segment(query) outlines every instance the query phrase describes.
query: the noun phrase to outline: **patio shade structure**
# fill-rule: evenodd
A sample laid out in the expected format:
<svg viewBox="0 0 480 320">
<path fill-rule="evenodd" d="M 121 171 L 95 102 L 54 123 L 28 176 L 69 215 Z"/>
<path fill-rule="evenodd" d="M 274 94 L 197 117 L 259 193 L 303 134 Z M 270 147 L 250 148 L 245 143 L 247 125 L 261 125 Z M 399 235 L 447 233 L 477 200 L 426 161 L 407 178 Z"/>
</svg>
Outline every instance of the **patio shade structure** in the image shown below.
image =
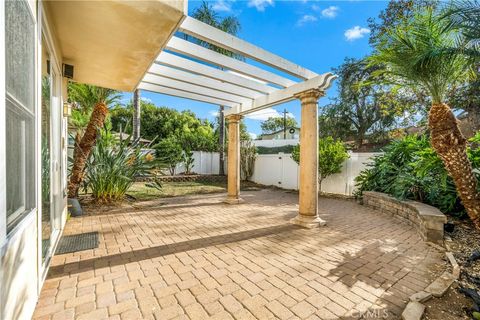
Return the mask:
<svg viewBox="0 0 480 320">
<path fill-rule="evenodd" d="M 324 223 L 318 216 L 318 170 L 318 100 L 330 86 L 335 77 L 332 73 L 318 74 L 247 42 L 188 16 L 180 24 L 177 31 L 201 41 L 200 45 L 190 41 L 180 35 L 173 35 L 148 70 L 139 84 L 138 89 L 220 105 L 226 107 L 225 116 L 228 122 L 228 194 L 226 202 L 231 204 L 240 203 L 240 143 L 239 124 L 244 115 L 296 99 L 300 100 L 302 105 L 300 143 L 300 185 L 299 214 L 293 222 L 308 227 L 314 227 Z M 210 49 L 208 44 L 225 49 L 245 58 L 241 60 L 227 56 Z"/>
</svg>

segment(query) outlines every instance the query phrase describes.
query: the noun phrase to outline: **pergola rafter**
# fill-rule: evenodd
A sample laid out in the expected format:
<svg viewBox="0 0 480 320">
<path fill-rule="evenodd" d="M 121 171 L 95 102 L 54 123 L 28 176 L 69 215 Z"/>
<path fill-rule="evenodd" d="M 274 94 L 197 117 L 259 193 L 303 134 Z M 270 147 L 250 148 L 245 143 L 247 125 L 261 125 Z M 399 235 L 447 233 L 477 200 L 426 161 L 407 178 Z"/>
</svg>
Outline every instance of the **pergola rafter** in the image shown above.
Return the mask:
<svg viewBox="0 0 480 320">
<path fill-rule="evenodd" d="M 278 73 L 260 67 L 258 63 L 254 64 L 227 56 L 214 51 L 208 48 L 176 36 L 172 37 L 143 78 L 139 86 L 140 89 L 211 103 L 220 104 L 230 108 L 225 111 L 225 115 L 236 114 L 246 114 L 295 99 L 295 94 L 310 88 L 327 89 L 333 79 L 333 75 L 329 73 L 320 75 L 247 42 L 190 17 L 186 17 L 177 30 L 187 35 L 268 66 L 279 71 Z"/>
<path fill-rule="evenodd" d="M 176 36 L 172 37 L 144 76 L 138 88 L 159 93 L 225 106 L 225 115 L 228 121 L 228 185 L 226 202 L 231 204 L 240 203 L 240 122 L 243 115 L 296 99 L 301 100 L 300 172 L 299 215 L 291 222 L 307 227 L 316 227 L 325 223 L 318 215 L 318 98 L 323 96 L 335 78 L 331 73 L 318 74 L 240 39 L 187 16 L 177 30 L 188 36 L 232 52 L 247 59 L 244 61 L 219 53 L 209 48 Z"/>
</svg>

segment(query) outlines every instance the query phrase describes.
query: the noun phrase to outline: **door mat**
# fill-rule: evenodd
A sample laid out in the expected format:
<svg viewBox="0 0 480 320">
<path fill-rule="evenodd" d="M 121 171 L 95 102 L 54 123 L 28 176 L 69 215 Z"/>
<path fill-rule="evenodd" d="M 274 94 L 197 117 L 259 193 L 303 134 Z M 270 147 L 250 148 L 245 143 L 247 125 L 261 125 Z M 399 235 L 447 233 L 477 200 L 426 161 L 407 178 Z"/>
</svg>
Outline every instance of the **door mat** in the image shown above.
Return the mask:
<svg viewBox="0 0 480 320">
<path fill-rule="evenodd" d="M 63 254 L 75 252 L 85 250 L 98 248 L 99 244 L 98 236 L 98 232 L 88 232 L 90 233 L 85 233 L 67 236 L 63 236 L 60 240 L 56 250 L 56 254 Z"/>
</svg>

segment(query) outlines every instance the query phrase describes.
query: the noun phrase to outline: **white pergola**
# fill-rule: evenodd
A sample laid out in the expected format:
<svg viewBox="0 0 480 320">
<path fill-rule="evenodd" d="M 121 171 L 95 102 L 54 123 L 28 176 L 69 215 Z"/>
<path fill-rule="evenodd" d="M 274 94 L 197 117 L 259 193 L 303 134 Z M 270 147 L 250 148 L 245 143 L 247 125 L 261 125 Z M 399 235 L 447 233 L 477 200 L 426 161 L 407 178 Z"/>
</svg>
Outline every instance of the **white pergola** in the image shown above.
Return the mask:
<svg viewBox="0 0 480 320">
<path fill-rule="evenodd" d="M 171 38 L 138 85 L 138 89 L 219 105 L 226 107 L 225 116 L 228 122 L 228 203 L 241 203 L 239 195 L 240 174 L 239 155 L 239 122 L 243 115 L 299 98 L 302 104 L 301 134 L 300 191 L 300 213 L 294 222 L 307 226 L 316 226 L 322 223 L 317 213 L 318 120 L 317 100 L 330 86 L 335 77 L 332 73 L 318 74 L 229 34 L 190 17 L 185 17 L 178 29 L 181 33 L 217 47 L 225 49 L 246 59 L 242 60 L 227 56 L 175 35 Z"/>
</svg>

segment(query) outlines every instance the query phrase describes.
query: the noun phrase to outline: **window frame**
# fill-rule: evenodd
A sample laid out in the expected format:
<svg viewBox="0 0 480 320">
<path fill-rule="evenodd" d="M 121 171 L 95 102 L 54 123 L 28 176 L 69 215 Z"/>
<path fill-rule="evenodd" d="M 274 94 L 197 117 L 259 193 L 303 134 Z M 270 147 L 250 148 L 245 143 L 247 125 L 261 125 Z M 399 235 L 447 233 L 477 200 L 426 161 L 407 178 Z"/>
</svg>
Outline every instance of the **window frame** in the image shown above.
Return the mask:
<svg viewBox="0 0 480 320">
<path fill-rule="evenodd" d="M 13 107 L 9 107 L 8 110 L 23 118 L 25 122 L 30 122 L 33 127 L 31 159 L 27 159 L 24 152 L 23 166 L 22 171 L 24 175 L 22 182 L 22 187 L 24 191 L 23 198 L 23 205 L 21 206 L 9 216 L 7 210 L 7 192 L 4 192 L 4 196 L 0 200 L 0 217 L 1 221 L 0 226 L 0 231 L 4 233 L 5 244 L 15 238 L 16 234 L 19 234 L 30 221 L 29 217 L 33 215 L 37 210 L 38 204 L 38 168 L 37 164 L 39 157 L 38 134 L 39 125 L 38 112 L 38 81 L 37 77 L 38 73 L 38 25 L 35 12 L 36 8 L 32 7 L 32 3 L 27 0 L 16 0 L 23 2 L 27 9 L 33 28 L 33 84 L 32 89 L 33 100 L 32 111 L 7 91 L 6 59 L 6 46 L 5 44 L 7 32 L 5 22 L 1 24 L 0 39 L 4 45 L 0 53 L 2 58 L 0 70 L 4 76 L 0 79 L 1 85 L 0 97 L 4 103 L 4 107 L 0 116 L 0 123 L 4 123 L 6 128 L 7 99 Z M 0 186 L 7 190 L 7 179 L 6 156 L 7 151 L 6 140 L 7 135 L 5 130 L 1 130 L 0 141 L 3 139 L 3 148 L 0 153 L 0 166 L 2 164 L 4 172 L 0 172 L 4 178 L 0 180 Z M 33 187 L 33 193 L 27 196 L 27 176 L 29 173 L 33 177 L 30 183 Z M 0 16 L 6 17 L 5 3 L 3 0 L 0 9 Z M 32 161 L 33 164 L 31 168 L 27 168 L 27 161 Z M 26 203 L 31 201 L 31 208 L 26 208 Z M 26 145 L 28 137 L 24 134 L 23 138 Z"/>
</svg>

